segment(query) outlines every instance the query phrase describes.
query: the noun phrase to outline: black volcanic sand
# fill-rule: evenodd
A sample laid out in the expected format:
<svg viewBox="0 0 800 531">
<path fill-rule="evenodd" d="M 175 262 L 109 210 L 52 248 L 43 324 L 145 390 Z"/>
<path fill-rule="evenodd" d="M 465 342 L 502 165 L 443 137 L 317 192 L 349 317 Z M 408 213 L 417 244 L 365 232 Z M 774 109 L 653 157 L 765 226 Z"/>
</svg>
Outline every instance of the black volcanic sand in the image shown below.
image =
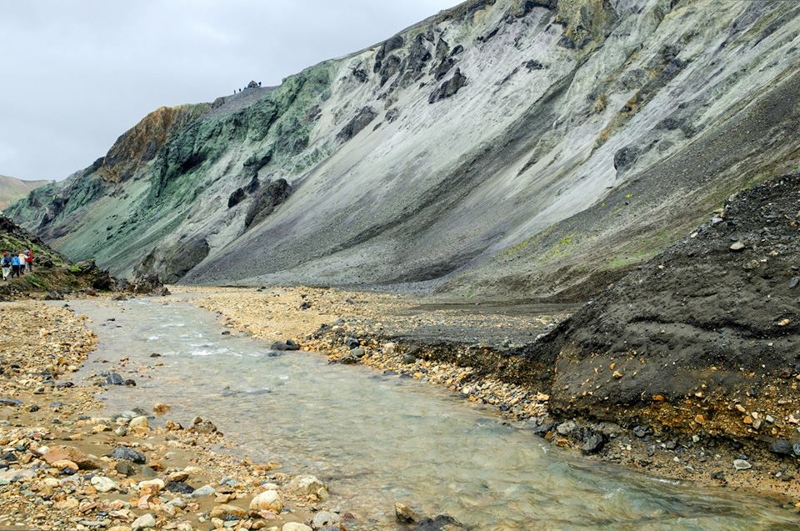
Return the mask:
<svg viewBox="0 0 800 531">
<path fill-rule="evenodd" d="M 550 356 L 557 355 L 552 405 L 559 411 L 607 420 L 633 420 L 638 415 L 655 413 L 664 423 L 686 431 L 702 430 L 708 434 L 763 439 L 765 434 L 800 442 L 797 423 L 790 420 L 790 414 L 799 417 L 797 395 L 800 357 L 800 176 L 793 175 L 750 189 L 728 203 L 718 217 L 620 281 L 563 323 L 551 339 Z M 777 419 L 756 431 L 737 406 Z"/>
</svg>

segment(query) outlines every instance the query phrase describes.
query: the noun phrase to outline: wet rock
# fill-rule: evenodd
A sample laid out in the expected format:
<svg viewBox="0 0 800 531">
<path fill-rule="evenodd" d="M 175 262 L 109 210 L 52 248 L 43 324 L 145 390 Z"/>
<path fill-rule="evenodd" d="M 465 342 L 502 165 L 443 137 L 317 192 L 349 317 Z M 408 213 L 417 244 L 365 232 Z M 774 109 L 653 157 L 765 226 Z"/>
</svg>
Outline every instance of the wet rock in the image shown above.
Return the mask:
<svg viewBox="0 0 800 531">
<path fill-rule="evenodd" d="M 792 277 L 789 283 L 789 289 L 793 289 L 797 288 L 798 285 L 800 285 L 800 277 Z"/>
<path fill-rule="evenodd" d="M 292 340 L 290 338 L 284 342 L 274 342 L 269 349 L 277 351 L 296 351 L 300 349 L 299 344 Z"/>
<path fill-rule="evenodd" d="M 360 347 L 361 343 L 359 339 L 351 337 L 347 337 L 344 342 L 344 343 L 347 348 L 351 350 Z"/>
<path fill-rule="evenodd" d="M 413 523 L 417 520 L 417 516 L 411 508 L 404 504 L 396 501 L 395 506 L 395 513 L 397 522 L 404 524 L 409 524 Z"/>
<path fill-rule="evenodd" d="M 420 521 L 418 525 L 413 529 L 416 531 L 465 531 L 465 528 L 460 525 L 454 518 L 444 515 L 439 515 L 432 519 L 430 518 L 426 518 Z"/>
<path fill-rule="evenodd" d="M 791 456 L 793 452 L 793 446 L 791 442 L 787 440 L 783 439 L 777 439 L 770 445 L 769 450 L 773 453 L 779 455 L 787 456 Z"/>
<path fill-rule="evenodd" d="M 259 494 L 252 499 L 249 505 L 250 510 L 255 511 L 270 511 L 276 513 L 280 513 L 284 506 L 283 501 L 279 493 L 275 490 L 268 490 Z"/>
<path fill-rule="evenodd" d="M 145 464 L 147 460 L 145 455 L 131 448 L 124 446 L 119 446 L 108 456 L 117 460 L 126 460 L 138 464 Z"/>
<path fill-rule="evenodd" d="M 197 433 L 210 434 L 217 433 L 218 431 L 216 426 L 210 421 L 198 416 L 193 419 L 192 425 L 189 430 Z"/>
<path fill-rule="evenodd" d="M 315 530 L 319 530 L 326 527 L 332 526 L 336 526 L 340 523 L 341 519 L 337 514 L 325 511 L 319 511 L 313 518 L 311 522 L 311 527 Z"/>
<path fill-rule="evenodd" d="M 287 490 L 292 493 L 299 496 L 311 496 L 315 497 L 319 500 L 325 500 L 328 496 L 328 491 L 324 483 L 314 476 L 310 475 L 300 475 L 293 478 L 287 486 Z"/>
<path fill-rule="evenodd" d="M 124 385 L 124 379 L 117 373 L 111 373 L 107 375 L 105 382 L 108 385 L 116 385 L 120 386 Z"/>
<path fill-rule="evenodd" d="M 599 434 L 594 434 L 588 438 L 588 439 L 581 448 L 581 451 L 585 454 L 593 454 L 598 452 L 602 450 L 604 445 L 605 441 L 603 436 Z"/>
</svg>

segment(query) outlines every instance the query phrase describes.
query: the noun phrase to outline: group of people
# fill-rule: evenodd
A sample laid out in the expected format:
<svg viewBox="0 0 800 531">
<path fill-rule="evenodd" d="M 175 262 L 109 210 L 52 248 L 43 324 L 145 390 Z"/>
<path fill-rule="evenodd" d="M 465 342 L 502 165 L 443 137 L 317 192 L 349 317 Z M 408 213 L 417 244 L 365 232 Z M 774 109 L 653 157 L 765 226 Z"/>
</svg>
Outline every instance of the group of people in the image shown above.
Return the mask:
<svg viewBox="0 0 800 531">
<path fill-rule="evenodd" d="M 34 253 L 29 249 L 14 255 L 9 256 L 9 253 L 3 253 L 2 260 L 0 260 L 0 265 L 2 268 L 2 277 L 5 282 L 9 276 L 18 277 L 25 274 L 26 271 L 31 272 L 34 259 Z"/>
</svg>

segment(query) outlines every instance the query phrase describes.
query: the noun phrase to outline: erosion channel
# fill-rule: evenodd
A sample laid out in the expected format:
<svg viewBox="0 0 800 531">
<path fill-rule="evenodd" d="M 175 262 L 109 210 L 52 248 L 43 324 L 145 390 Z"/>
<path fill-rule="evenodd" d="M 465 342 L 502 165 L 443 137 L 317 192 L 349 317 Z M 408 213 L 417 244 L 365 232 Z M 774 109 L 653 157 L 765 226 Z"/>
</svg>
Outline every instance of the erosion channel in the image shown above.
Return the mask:
<svg viewBox="0 0 800 531">
<path fill-rule="evenodd" d="M 501 530 L 675 530 L 794 529 L 797 516 L 782 510 L 771 500 L 725 490 L 702 490 L 693 485 L 667 482 L 609 465 L 585 461 L 543 444 L 534 434 L 508 426 L 491 412 L 471 405 L 442 389 L 357 366 L 329 365 L 323 356 L 304 352 L 282 353 L 269 350 L 267 344 L 243 335 L 227 334 L 214 315 L 188 303 L 153 299 L 137 299 L 119 302 L 82 300 L 69 303 L 79 313 L 89 316 L 100 345 L 81 372 L 82 379 L 118 363 L 122 357 L 130 357 L 130 367 L 148 366 L 152 368 L 136 377 L 136 387 L 115 387 L 102 394 L 111 412 L 140 407 L 149 410 L 156 401 L 172 405 L 171 418 L 186 423 L 198 411 L 216 424 L 235 448 L 231 451 L 260 460 L 277 460 L 288 473 L 312 473 L 325 480 L 332 493 L 328 508 L 354 512 L 360 517 L 354 529 L 400 529 L 394 518 L 394 501 L 403 501 L 425 515 L 448 514 L 471 529 Z"/>
</svg>

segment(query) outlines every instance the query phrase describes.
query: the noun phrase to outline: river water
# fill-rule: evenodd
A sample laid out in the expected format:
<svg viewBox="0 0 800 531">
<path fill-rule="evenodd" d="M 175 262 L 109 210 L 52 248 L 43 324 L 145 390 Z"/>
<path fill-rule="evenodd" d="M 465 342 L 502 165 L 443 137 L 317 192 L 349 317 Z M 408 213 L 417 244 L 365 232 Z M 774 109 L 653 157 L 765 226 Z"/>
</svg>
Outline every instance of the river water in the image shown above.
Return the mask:
<svg viewBox="0 0 800 531">
<path fill-rule="evenodd" d="M 266 343 L 244 336 L 227 335 L 213 314 L 173 299 L 138 299 L 120 302 L 75 301 L 70 304 L 77 312 L 89 316 L 101 342 L 78 377 L 85 377 L 113 366 L 122 356 L 130 356 L 130 367 L 165 364 L 142 373 L 121 375 L 135 378 L 137 387 L 116 387 L 103 394 L 110 414 L 139 406 L 149 411 L 157 401 L 172 405 L 169 417 L 187 424 L 197 413 L 214 422 L 237 447 L 234 451 L 262 462 L 276 459 L 289 474 L 311 473 L 324 480 L 341 509 L 361 515 L 357 530 L 394 529 L 394 502 L 402 501 L 424 515 L 448 514 L 475 530 L 771 530 L 798 529 L 797 516 L 779 508 L 776 501 L 719 490 L 709 490 L 668 482 L 610 465 L 590 462 L 556 449 L 529 432 L 507 426 L 493 412 L 470 405 L 441 388 L 356 366 L 328 365 L 324 356 L 301 352 L 283 354 L 271 351 Z M 109 364 L 92 363 L 108 359 Z"/>
</svg>

